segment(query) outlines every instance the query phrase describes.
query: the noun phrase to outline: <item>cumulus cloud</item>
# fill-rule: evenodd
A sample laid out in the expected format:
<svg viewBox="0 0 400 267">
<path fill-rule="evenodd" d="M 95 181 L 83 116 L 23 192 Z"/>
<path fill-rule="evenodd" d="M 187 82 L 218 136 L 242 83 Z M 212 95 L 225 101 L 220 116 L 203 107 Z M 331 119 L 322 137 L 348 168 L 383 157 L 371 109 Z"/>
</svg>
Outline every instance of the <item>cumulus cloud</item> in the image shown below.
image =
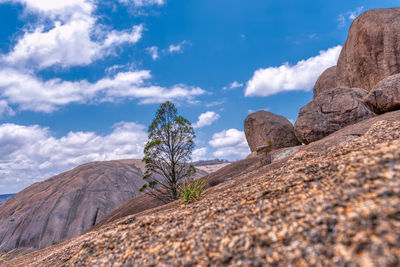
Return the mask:
<svg viewBox="0 0 400 267">
<path fill-rule="evenodd" d="M 43 112 L 51 112 L 62 106 L 73 103 L 85 104 L 107 102 L 114 102 L 120 99 L 137 99 L 143 104 L 156 103 L 160 103 L 167 100 L 186 101 L 193 102 L 195 97 L 206 92 L 200 88 L 187 86 L 179 84 L 168 88 L 152 85 L 146 82 L 152 77 L 150 71 L 145 70 L 139 71 L 121 72 L 111 77 L 106 77 L 92 84 L 86 80 L 74 81 L 64 81 L 60 79 L 53 79 L 44 81 L 32 74 L 22 73 L 13 69 L 0 69 L 0 96 L 11 104 L 17 105 L 20 110 L 27 110 Z"/>
<path fill-rule="evenodd" d="M 46 15 L 53 16 L 57 15 L 61 15 L 67 11 L 69 13 L 84 13 L 89 14 L 94 10 L 94 6 L 92 1 L 84 0 L 59 0 L 55 1 L 43 0 L 0 0 L 0 3 L 19 3 L 23 5 L 30 12 L 39 12 Z"/>
<path fill-rule="evenodd" d="M 264 69 L 260 69 L 255 72 L 252 78 L 248 82 L 245 91 L 245 96 L 267 96 L 287 91 L 300 90 L 308 91 L 312 89 L 320 74 L 328 68 L 337 64 L 337 62 L 342 46 L 337 46 L 324 51 L 320 51 L 319 55 L 308 59 L 299 61 L 296 65 L 292 66 L 287 63 L 279 67 L 271 67 Z"/>
<path fill-rule="evenodd" d="M 201 160 L 204 160 L 208 150 L 206 147 L 202 147 L 204 148 L 195 149 L 192 154 L 192 160 L 193 162 Z"/>
<path fill-rule="evenodd" d="M 240 83 L 236 81 L 232 82 L 230 85 L 223 87 L 223 90 L 228 90 L 238 88 L 243 87 L 243 83 Z"/>
<path fill-rule="evenodd" d="M 158 48 L 157 46 L 153 46 L 148 48 L 147 47 L 146 52 L 150 54 L 153 60 L 157 60 L 159 57 L 159 53 Z"/>
<path fill-rule="evenodd" d="M 124 44 L 135 44 L 141 39 L 143 28 L 142 24 L 134 26 L 130 29 L 120 31 L 112 30 L 110 31 L 101 25 L 97 24 L 97 18 L 93 14 L 95 7 L 93 1 L 75 0 L 70 1 L 20 0 L 19 2 L 23 4 L 28 12 L 32 12 L 48 18 L 48 20 L 41 20 L 35 25 L 30 25 L 24 29 L 24 34 L 18 38 L 15 47 L 6 55 L 2 55 L 2 60 L 9 65 L 17 65 L 21 67 L 30 66 L 37 67 L 41 69 L 56 65 L 64 67 L 87 65 L 95 61 L 111 54 L 114 47 Z"/>
<path fill-rule="evenodd" d="M 214 122 L 220 118 L 220 115 L 212 111 L 208 111 L 208 112 L 203 113 L 198 117 L 198 121 L 195 123 L 193 125 L 194 128 L 200 128 L 211 125 Z"/>
<path fill-rule="evenodd" d="M 209 144 L 213 147 L 217 149 L 213 154 L 216 158 L 231 159 L 242 159 L 246 157 L 250 152 L 245 136 L 244 132 L 236 129 L 231 129 L 227 130 L 224 130 L 213 135 L 212 140 L 209 141 Z"/>
<path fill-rule="evenodd" d="M 25 126 L 13 124 L 4 124 L 0 125 L 0 193 L 16 192 L 31 184 L 48 178 L 52 176 L 87 162 L 131 158 L 141 158 L 145 142 L 147 141 L 147 135 L 145 126 L 132 122 L 121 122 L 113 126 L 113 130 L 110 134 L 102 136 L 92 132 L 71 132 L 61 138 L 57 138 L 53 136 L 48 128 L 44 128 L 37 125 L 29 126 Z"/>
<path fill-rule="evenodd" d="M 360 15 L 364 10 L 364 6 L 359 6 L 361 7 L 357 7 L 355 10 L 351 10 L 345 13 L 341 14 L 339 14 L 337 19 L 338 25 L 341 28 L 345 26 L 348 21 L 352 21 Z"/>
</svg>

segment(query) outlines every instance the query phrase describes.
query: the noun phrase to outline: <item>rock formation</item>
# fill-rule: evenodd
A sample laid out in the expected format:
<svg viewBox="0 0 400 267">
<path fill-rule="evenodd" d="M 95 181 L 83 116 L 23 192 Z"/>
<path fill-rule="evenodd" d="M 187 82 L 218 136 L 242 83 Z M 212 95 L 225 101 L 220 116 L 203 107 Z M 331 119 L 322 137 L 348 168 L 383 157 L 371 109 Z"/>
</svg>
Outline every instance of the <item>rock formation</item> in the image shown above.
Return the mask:
<svg viewBox="0 0 400 267">
<path fill-rule="evenodd" d="M 333 66 L 324 71 L 318 79 L 314 86 L 313 91 L 313 98 L 315 98 L 320 94 L 328 90 L 336 88 L 336 66 Z"/>
<path fill-rule="evenodd" d="M 351 27 L 346 41 L 341 52 L 337 65 L 337 85 L 341 87 L 360 88 L 370 91 L 378 82 L 387 77 L 395 74 L 400 73 L 400 8 L 392 8 L 390 9 L 376 9 L 368 11 L 356 18 Z"/>
<path fill-rule="evenodd" d="M 133 163 L 129 164 L 126 162 L 112 161 L 110 162 L 95 162 L 82 165 L 72 170 L 53 177 L 45 181 L 34 184 L 19 193 L 0 206 L 0 251 L 4 252 L 19 247 L 28 247 L 41 248 L 79 235 L 89 229 L 122 203 L 127 200 L 138 196 L 139 188 L 143 185 L 142 172 Z"/>
<path fill-rule="evenodd" d="M 42 182 L 34 184 L 17 194 L 0 206 L 0 252 L 6 252 L 16 248 L 41 248 L 78 236 L 91 228 L 124 202 L 140 195 L 139 190 L 144 183 L 142 178 L 145 165 L 141 160 L 134 159 L 103 162 L 94 162 L 82 165 L 70 171 L 60 174 Z M 152 207 L 153 203 L 159 203 L 151 197 L 147 197 L 142 205 Z M 198 170 L 196 176 L 201 177 L 207 175 L 206 171 Z"/>
<path fill-rule="evenodd" d="M 244 125 L 244 129 L 247 141 L 251 151 L 253 152 L 257 150 L 257 147 L 266 146 L 272 144 L 272 148 L 275 149 L 286 147 L 290 147 L 295 146 L 300 144 L 296 138 L 294 132 L 293 125 L 287 119 L 282 116 L 277 115 L 266 111 L 259 111 L 249 115 L 245 120 Z"/>
<path fill-rule="evenodd" d="M 368 95 L 365 99 L 366 103 L 373 109 L 375 113 L 381 114 L 383 113 L 400 109 L 400 74 L 396 74 L 388 77 L 381 81 L 370 91 Z"/>
<path fill-rule="evenodd" d="M 305 144 L 307 144 L 319 140 L 328 135 L 344 127 L 369 118 L 375 115 L 369 109 L 363 101 L 363 99 L 367 94 L 366 90 L 355 88 L 337 88 L 323 92 L 300 110 L 298 118 L 295 124 L 295 132 L 298 139 Z"/>
</svg>

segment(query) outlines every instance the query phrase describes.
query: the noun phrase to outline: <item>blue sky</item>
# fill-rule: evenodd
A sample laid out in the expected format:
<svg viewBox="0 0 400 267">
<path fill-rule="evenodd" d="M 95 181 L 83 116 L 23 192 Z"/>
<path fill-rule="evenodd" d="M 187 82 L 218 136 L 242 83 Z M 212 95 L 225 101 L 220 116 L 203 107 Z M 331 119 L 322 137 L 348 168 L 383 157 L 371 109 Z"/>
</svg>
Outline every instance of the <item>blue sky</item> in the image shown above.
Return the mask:
<svg viewBox="0 0 400 267">
<path fill-rule="evenodd" d="M 33 183 L 86 162 L 127 158 L 141 158 L 147 130 L 160 103 L 168 99 L 176 104 L 180 113 L 194 124 L 197 136 L 194 159 L 222 158 L 232 160 L 244 158 L 249 152 L 243 131 L 243 121 L 250 112 L 263 109 L 282 115 L 294 122 L 300 108 L 312 99 L 312 88 L 315 81 L 325 69 L 335 64 L 353 19 L 365 10 L 397 6 L 400 2 L 391 0 L 348 1 L 194 0 L 0 0 L 0 193 L 14 193 Z"/>
</svg>

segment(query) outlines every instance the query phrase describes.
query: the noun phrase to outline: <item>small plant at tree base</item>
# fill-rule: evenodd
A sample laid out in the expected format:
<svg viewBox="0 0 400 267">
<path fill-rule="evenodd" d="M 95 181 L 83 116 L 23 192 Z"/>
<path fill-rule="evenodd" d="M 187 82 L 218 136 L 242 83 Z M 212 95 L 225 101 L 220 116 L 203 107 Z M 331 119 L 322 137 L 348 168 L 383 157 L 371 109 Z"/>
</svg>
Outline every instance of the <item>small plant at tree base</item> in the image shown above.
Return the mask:
<svg viewBox="0 0 400 267">
<path fill-rule="evenodd" d="M 178 189 L 178 185 L 195 174 L 196 170 L 193 165 L 190 164 L 192 152 L 194 148 L 194 142 L 195 134 L 190 122 L 184 118 L 178 115 L 175 105 L 168 101 L 160 106 L 153 121 L 148 130 L 149 134 L 147 143 L 144 149 L 145 172 L 143 178 L 147 182 L 139 191 L 147 191 L 151 195 L 166 203 L 175 200 L 179 198 Z"/>
<path fill-rule="evenodd" d="M 268 142 L 268 145 L 262 146 L 257 148 L 257 153 L 258 155 L 262 154 L 263 156 L 264 157 L 260 159 L 260 163 L 262 167 L 263 166 L 271 163 L 272 161 L 272 159 L 270 153 L 272 151 L 273 147 L 273 143 L 270 139 Z"/>
<path fill-rule="evenodd" d="M 199 180 L 195 180 L 191 179 L 191 180 L 186 181 L 179 185 L 178 188 L 178 192 L 180 196 L 181 199 L 186 202 L 191 202 L 197 200 L 203 196 L 205 192 L 206 185 L 207 185 L 206 181 Z"/>
</svg>

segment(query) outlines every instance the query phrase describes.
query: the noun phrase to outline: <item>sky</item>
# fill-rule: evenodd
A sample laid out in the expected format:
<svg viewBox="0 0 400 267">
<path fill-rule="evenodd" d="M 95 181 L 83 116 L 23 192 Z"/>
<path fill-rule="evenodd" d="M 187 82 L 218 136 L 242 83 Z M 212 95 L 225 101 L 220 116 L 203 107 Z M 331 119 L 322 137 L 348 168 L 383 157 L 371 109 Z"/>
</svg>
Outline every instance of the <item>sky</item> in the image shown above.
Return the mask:
<svg viewBox="0 0 400 267">
<path fill-rule="evenodd" d="M 144 145 L 147 139 L 147 130 L 160 104 L 167 100 L 174 102 L 180 114 L 192 122 L 197 137 L 193 160 L 212 159 L 217 158 L 231 160 L 243 159 L 250 153 L 242 128 L 247 115 L 258 110 L 265 110 L 284 116 L 294 123 L 300 108 L 312 100 L 312 88 L 319 75 L 327 68 L 335 65 L 352 21 L 360 14 L 368 9 L 399 6 L 399 0 L 332 1 L 306 0 L 101 0 L 0 0 L 0 194 L 15 193 L 30 185 L 87 162 L 131 158 L 142 158 Z"/>
</svg>

